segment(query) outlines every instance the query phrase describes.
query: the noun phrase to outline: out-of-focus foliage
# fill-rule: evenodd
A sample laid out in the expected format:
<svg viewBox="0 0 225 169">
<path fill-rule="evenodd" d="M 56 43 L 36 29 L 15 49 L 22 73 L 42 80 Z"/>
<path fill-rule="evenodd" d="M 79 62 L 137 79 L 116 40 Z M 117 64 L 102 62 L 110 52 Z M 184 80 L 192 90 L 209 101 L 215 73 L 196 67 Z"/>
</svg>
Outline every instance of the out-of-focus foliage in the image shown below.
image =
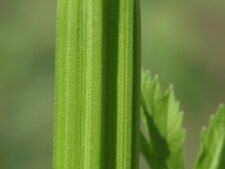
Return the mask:
<svg viewBox="0 0 225 169">
<path fill-rule="evenodd" d="M 202 106 L 208 102 L 213 104 L 225 99 L 223 94 L 225 81 L 224 68 L 225 61 L 224 57 L 225 51 L 224 45 L 225 41 L 225 4 L 222 0 L 210 1 L 180 1 L 182 0 L 164 1 L 147 0 L 143 2 L 142 10 L 143 9 L 143 27 L 144 52 L 143 65 L 148 68 L 154 73 L 159 74 L 165 86 L 169 83 L 173 83 L 177 88 L 178 95 L 182 101 L 185 101 L 185 108 L 192 112 L 202 111 Z M 217 106 L 214 104 L 213 109 Z"/>
<path fill-rule="evenodd" d="M 1 0 L 0 3 L 0 87 L 0 168 L 5 169 L 50 169 L 52 165 L 52 135 L 53 89 L 54 62 L 55 30 L 55 8 L 56 2 L 51 0 L 50 1 L 42 0 Z"/>
</svg>

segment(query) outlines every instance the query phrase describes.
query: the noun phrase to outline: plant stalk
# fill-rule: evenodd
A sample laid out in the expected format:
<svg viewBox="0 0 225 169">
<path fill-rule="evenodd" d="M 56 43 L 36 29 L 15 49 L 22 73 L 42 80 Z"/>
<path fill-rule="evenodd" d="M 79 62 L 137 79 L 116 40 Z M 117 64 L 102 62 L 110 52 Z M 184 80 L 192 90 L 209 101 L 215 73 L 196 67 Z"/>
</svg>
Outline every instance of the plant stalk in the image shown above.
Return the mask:
<svg viewBox="0 0 225 169">
<path fill-rule="evenodd" d="M 139 132 L 139 117 L 140 61 L 140 33 L 139 4 L 138 0 L 58 0 L 57 46 L 56 63 L 56 99 L 54 149 L 54 169 L 137 169 L 138 165 L 139 150 L 138 146 Z"/>
</svg>

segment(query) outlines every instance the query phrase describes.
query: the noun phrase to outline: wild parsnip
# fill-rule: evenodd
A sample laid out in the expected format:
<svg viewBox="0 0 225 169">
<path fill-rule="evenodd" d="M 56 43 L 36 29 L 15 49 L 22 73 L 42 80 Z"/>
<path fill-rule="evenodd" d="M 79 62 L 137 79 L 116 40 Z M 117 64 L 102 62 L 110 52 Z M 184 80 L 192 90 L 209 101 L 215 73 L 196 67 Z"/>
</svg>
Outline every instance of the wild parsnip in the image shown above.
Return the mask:
<svg viewBox="0 0 225 169">
<path fill-rule="evenodd" d="M 139 102 L 140 64 L 140 39 L 139 4 L 138 0 L 58 0 L 57 56 L 56 59 L 56 102 L 55 125 L 54 164 L 54 169 L 136 169 L 138 165 L 138 159 L 139 153 L 138 149 L 139 127 Z"/>
<path fill-rule="evenodd" d="M 57 46 L 56 67 L 56 99 L 55 122 L 54 153 L 54 169 L 137 169 L 139 156 L 139 112 L 140 106 L 142 113 L 143 129 L 141 135 L 141 149 L 143 154 L 151 169 L 184 169 L 183 145 L 185 136 L 185 132 L 182 126 L 182 114 L 180 111 L 178 102 L 175 99 L 172 88 L 169 88 L 167 92 L 163 94 L 157 79 L 151 79 L 147 73 L 143 72 L 142 79 L 142 84 L 140 87 L 140 62 L 141 54 L 140 50 L 141 46 L 140 37 L 140 9 L 138 0 L 58 0 Z M 224 165 L 225 149 L 225 114 L 223 105 L 211 122 L 209 128 L 204 132 L 201 150 L 196 165 L 196 169 L 223 169 Z M 141 87 L 141 107 L 139 103 L 140 92 Z"/>
</svg>

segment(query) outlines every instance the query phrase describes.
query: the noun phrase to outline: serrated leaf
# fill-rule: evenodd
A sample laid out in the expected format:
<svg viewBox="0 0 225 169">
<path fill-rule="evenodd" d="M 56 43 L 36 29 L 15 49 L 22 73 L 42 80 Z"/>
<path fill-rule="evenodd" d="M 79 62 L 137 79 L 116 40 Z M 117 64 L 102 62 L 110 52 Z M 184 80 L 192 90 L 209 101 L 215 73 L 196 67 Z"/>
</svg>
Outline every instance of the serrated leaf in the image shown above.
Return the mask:
<svg viewBox="0 0 225 169">
<path fill-rule="evenodd" d="M 210 123 L 208 129 L 204 129 L 202 136 L 202 141 L 200 151 L 195 167 L 195 169 L 224 169 L 225 167 L 225 109 L 224 105 L 221 105 L 216 114 L 211 117 Z"/>
<path fill-rule="evenodd" d="M 174 94 L 172 86 L 164 93 L 162 92 L 157 76 L 153 80 L 148 72 L 142 72 L 142 84 L 141 88 L 142 98 L 142 104 L 141 109 L 142 115 L 143 129 L 141 135 L 141 150 L 147 162 L 152 169 L 184 169 L 184 162 L 183 151 L 185 132 L 182 126 L 182 121 L 183 113 L 180 112 L 179 104 L 176 100 Z"/>
</svg>

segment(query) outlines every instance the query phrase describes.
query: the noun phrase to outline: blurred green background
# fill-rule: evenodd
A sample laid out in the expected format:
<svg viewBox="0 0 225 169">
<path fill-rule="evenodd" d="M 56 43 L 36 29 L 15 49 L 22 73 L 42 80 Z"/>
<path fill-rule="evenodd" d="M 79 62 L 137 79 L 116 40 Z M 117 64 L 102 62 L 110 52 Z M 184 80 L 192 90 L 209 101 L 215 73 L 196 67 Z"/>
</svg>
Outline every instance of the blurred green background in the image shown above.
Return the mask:
<svg viewBox="0 0 225 169">
<path fill-rule="evenodd" d="M 54 101 L 53 97 L 54 87 L 55 23 L 56 25 L 56 0 L 1 0 L 0 3 L 0 169 L 50 169 L 52 166 L 52 141 L 53 111 Z M 199 145 L 201 127 L 208 124 L 209 114 L 215 112 L 219 102 L 225 102 L 225 1 L 219 0 L 201 0 L 197 1 L 191 0 L 187 1 L 181 0 L 142 0 L 143 60 L 143 67 L 150 70 L 154 74 L 159 74 L 164 90 L 170 83 L 174 84 L 177 97 L 181 102 L 181 106 L 185 113 L 185 126 L 188 130 L 187 134 L 186 151 L 186 166 L 190 169 L 195 158 Z"/>
</svg>

